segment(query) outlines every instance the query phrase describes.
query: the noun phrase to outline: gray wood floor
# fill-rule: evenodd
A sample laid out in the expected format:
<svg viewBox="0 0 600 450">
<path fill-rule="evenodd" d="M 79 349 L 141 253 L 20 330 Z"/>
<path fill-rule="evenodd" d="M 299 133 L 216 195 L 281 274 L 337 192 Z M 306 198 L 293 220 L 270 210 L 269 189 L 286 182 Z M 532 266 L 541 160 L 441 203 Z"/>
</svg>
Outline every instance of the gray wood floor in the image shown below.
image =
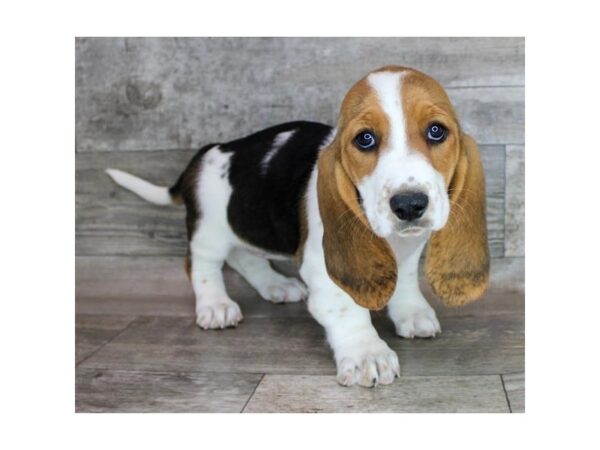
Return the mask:
<svg viewBox="0 0 600 450">
<path fill-rule="evenodd" d="M 482 301 L 460 309 L 449 309 L 432 300 L 444 330 L 439 338 L 407 340 L 397 337 L 384 313 L 373 314 L 375 324 L 381 335 L 399 355 L 403 376 L 393 384 L 372 389 L 339 387 L 334 379 L 335 368 L 321 328 L 308 314 L 305 304 L 273 305 L 259 298 L 238 275 L 227 269 L 226 279 L 230 293 L 241 305 L 245 318 L 237 329 L 203 331 L 196 327 L 192 315 L 193 299 L 184 279 L 170 280 L 168 271 L 159 282 L 164 287 L 153 292 L 138 291 L 138 297 L 130 293 L 157 276 L 152 270 L 151 258 L 142 258 L 149 270 L 144 273 L 129 272 L 129 283 L 123 274 L 127 269 L 118 264 L 78 259 L 76 335 L 76 410 L 80 412 L 524 412 L 524 300 L 522 290 L 510 283 L 502 283 L 502 277 L 515 278 L 506 267 L 495 260 L 493 276 L 496 286 Z M 103 275 L 104 287 L 86 281 L 88 271 Z M 522 270 L 522 258 L 510 263 L 511 270 Z M 179 263 L 169 260 L 174 272 L 182 271 Z"/>
</svg>

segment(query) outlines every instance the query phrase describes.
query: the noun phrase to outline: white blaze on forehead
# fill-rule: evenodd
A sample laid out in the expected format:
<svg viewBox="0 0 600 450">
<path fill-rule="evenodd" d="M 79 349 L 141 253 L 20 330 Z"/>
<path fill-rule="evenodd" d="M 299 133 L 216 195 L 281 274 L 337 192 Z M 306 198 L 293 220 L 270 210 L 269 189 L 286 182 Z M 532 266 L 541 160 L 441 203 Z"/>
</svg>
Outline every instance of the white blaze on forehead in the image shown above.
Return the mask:
<svg viewBox="0 0 600 450">
<path fill-rule="evenodd" d="M 388 118 L 390 127 L 388 140 L 390 148 L 397 152 L 406 152 L 407 147 L 406 130 L 406 126 L 401 97 L 401 83 L 404 72 L 378 72 L 370 74 L 367 78 L 369 84 L 377 95 L 382 109 Z"/>
</svg>

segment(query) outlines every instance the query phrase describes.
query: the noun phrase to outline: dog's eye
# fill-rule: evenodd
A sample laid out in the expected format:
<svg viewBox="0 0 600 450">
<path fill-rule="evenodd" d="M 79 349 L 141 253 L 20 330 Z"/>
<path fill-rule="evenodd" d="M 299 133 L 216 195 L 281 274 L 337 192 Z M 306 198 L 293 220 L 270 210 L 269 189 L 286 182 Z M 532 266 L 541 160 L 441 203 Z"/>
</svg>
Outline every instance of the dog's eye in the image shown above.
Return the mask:
<svg viewBox="0 0 600 450">
<path fill-rule="evenodd" d="M 427 140 L 432 144 L 438 144 L 442 142 L 446 139 L 447 135 L 447 130 L 441 123 L 434 122 L 428 126 L 427 131 Z"/>
<path fill-rule="evenodd" d="M 361 150 L 370 150 L 374 149 L 377 145 L 377 140 L 375 135 L 372 131 L 368 130 L 359 133 L 354 139 L 355 145 Z"/>
</svg>

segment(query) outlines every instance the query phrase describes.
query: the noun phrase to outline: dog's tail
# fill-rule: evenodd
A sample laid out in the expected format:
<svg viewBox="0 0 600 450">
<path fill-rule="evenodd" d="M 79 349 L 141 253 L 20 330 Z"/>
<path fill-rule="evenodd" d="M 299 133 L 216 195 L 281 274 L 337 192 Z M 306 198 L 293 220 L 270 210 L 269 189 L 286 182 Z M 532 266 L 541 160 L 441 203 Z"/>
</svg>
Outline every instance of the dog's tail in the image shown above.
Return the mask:
<svg viewBox="0 0 600 450">
<path fill-rule="evenodd" d="M 178 187 L 179 183 L 171 188 L 163 186 L 157 186 L 143 179 L 126 172 L 117 169 L 107 168 L 106 172 L 117 184 L 133 192 L 143 199 L 151 203 L 158 205 L 174 205 L 183 203 Z"/>
</svg>

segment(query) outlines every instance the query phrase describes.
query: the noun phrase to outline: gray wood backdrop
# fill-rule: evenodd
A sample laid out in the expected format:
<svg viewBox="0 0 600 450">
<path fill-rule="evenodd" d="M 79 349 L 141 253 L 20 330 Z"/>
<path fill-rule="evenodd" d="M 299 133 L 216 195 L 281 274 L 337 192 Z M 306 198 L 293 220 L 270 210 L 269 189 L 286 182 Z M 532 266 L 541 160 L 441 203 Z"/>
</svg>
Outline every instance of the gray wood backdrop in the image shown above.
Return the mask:
<svg viewBox="0 0 600 450">
<path fill-rule="evenodd" d="M 343 95 L 352 84 L 370 70 L 386 64 L 407 65 L 428 73 L 442 83 L 455 105 L 463 126 L 480 144 L 487 176 L 488 202 L 488 224 L 491 250 L 494 257 L 523 257 L 524 250 L 524 38 L 77 38 L 76 48 L 76 255 L 81 256 L 176 256 L 185 254 L 184 210 L 152 206 L 114 185 L 102 171 L 107 167 L 121 168 L 161 184 L 172 184 L 196 149 L 209 142 L 229 140 L 283 121 L 306 119 L 334 124 Z"/>
</svg>

